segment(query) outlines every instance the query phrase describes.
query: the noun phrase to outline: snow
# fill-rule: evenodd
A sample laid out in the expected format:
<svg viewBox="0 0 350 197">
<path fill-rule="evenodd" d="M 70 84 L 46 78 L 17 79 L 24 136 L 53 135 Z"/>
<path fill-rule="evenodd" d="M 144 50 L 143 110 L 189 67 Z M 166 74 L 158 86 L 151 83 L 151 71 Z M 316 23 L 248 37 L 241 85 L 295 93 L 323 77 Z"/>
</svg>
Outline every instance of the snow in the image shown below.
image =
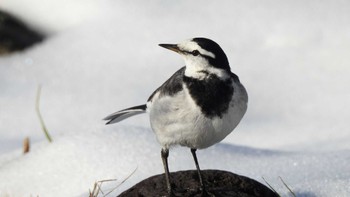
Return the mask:
<svg viewBox="0 0 350 197">
<path fill-rule="evenodd" d="M 192 37 L 203 36 L 218 41 L 228 56 L 233 72 L 239 75 L 249 94 L 248 111 L 241 123 L 222 143 L 197 152 L 201 168 L 228 170 L 263 182 L 262 176 L 283 196 L 288 196 L 288 191 L 279 180 L 280 176 L 298 196 L 350 196 L 350 154 L 349 109 L 350 93 L 348 89 L 350 69 L 350 26 L 350 6 L 348 1 L 276 1 L 200 1 L 127 1 L 93 0 L 83 1 L 33 0 L 29 1 L 13 0 L 2 0 L 0 8 L 9 11 L 49 35 L 47 40 L 26 51 L 0 57 L 0 196 L 87 196 L 95 181 L 113 179 L 118 181 L 105 183 L 103 189 L 107 191 L 119 184 L 136 169 L 135 173 L 115 190 L 111 196 L 116 195 L 147 177 L 163 172 L 160 156 L 160 148 L 150 128 L 147 115 L 141 115 L 110 126 L 105 126 L 102 118 L 117 110 L 144 103 L 153 90 L 184 64 L 180 57 L 159 47 L 158 43 L 175 43 Z M 170 150 L 169 164 L 171 171 L 195 169 L 189 150 L 180 147 Z M 40 107 L 45 122 L 55 141 L 51 144 L 46 141 L 35 113 L 35 95 L 39 83 L 43 86 Z M 28 136 L 32 144 L 30 153 L 25 155 L 21 153 L 22 140 Z"/>
</svg>

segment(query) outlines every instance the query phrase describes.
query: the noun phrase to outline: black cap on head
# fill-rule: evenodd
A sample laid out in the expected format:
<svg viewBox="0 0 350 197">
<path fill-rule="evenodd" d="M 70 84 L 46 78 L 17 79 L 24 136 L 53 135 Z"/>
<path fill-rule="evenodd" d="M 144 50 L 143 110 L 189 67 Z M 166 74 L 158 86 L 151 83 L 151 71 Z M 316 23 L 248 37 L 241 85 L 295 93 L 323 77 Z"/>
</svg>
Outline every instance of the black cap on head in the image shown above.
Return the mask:
<svg viewBox="0 0 350 197">
<path fill-rule="evenodd" d="M 206 38 L 199 37 L 197 38 L 193 38 L 192 41 L 196 42 L 200 47 L 210 52 L 212 52 L 215 56 L 215 58 L 214 58 L 207 56 L 205 57 L 208 59 L 209 63 L 215 67 L 227 70 L 230 70 L 230 68 L 228 60 L 226 55 L 220 46 L 215 42 L 211 40 Z"/>
</svg>

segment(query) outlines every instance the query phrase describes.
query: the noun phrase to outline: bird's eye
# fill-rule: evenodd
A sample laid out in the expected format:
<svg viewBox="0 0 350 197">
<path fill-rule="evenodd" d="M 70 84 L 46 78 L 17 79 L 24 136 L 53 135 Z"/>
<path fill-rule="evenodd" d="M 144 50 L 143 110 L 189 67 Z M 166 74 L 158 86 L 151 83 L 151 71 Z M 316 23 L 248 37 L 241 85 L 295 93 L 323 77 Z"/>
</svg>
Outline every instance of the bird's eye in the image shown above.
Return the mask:
<svg viewBox="0 0 350 197">
<path fill-rule="evenodd" d="M 192 55 L 196 56 L 200 54 L 198 50 L 194 50 L 193 52 L 192 50 Z"/>
</svg>

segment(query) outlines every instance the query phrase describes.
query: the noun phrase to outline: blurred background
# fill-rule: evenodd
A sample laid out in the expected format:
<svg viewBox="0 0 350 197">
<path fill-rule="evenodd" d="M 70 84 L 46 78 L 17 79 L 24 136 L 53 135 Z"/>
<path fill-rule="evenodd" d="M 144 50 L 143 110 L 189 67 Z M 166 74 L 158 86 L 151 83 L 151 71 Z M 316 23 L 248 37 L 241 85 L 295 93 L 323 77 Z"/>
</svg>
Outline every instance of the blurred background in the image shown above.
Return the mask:
<svg viewBox="0 0 350 197">
<path fill-rule="evenodd" d="M 25 1 L 17 0 L 3 0 L 0 5 L 1 13 L 1 51 L 10 50 L 0 56 L 0 153 L 16 148 L 24 136 L 30 136 L 35 140 L 41 140 L 40 125 L 35 114 L 34 106 L 37 85 L 43 85 L 41 107 L 44 118 L 53 135 L 58 135 L 73 132 L 85 132 L 98 128 L 102 117 L 115 110 L 145 102 L 148 97 L 162 82 L 183 65 L 182 59 L 158 47 L 157 43 L 175 43 L 185 39 L 200 36 L 208 37 L 218 42 L 227 53 L 233 72 L 237 73 L 248 90 L 250 98 L 248 111 L 240 127 L 240 132 L 229 137 L 233 142 L 257 147 L 299 147 L 299 143 L 309 144 L 312 149 L 314 144 L 337 140 L 336 146 L 342 148 L 348 147 L 347 141 L 350 137 L 348 126 L 350 92 L 348 90 L 349 77 L 350 48 L 349 3 L 345 1 L 238 1 L 202 2 L 170 1 L 136 1 L 130 2 L 114 1 L 76 0 L 72 1 L 38 0 Z M 140 117 L 124 124 L 148 124 L 147 118 Z M 15 17 L 24 28 L 9 22 L 7 13 Z M 39 42 L 28 48 L 32 41 L 25 41 L 26 37 L 31 37 L 33 43 Z M 15 46 L 14 41 L 25 46 Z M 267 136 L 273 140 L 263 141 Z M 328 144 L 317 148 L 328 148 Z M 12 48 L 21 50 L 11 52 Z"/>
</svg>

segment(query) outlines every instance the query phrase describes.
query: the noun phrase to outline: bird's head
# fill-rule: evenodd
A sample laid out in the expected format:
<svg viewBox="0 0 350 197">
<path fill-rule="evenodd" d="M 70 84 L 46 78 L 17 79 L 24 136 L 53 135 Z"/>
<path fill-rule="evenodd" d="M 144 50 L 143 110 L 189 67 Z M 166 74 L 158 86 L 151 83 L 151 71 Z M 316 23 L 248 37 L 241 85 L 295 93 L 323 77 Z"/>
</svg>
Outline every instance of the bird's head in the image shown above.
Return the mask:
<svg viewBox="0 0 350 197">
<path fill-rule="evenodd" d="M 176 52 L 184 58 L 186 66 L 185 75 L 189 77 L 199 78 L 203 78 L 209 74 L 214 74 L 220 77 L 226 78 L 229 74 L 230 68 L 228 60 L 224 52 L 219 45 L 215 42 L 209 39 L 205 38 L 194 38 L 192 39 L 183 41 L 177 44 L 159 44 L 159 46 L 163 47 Z"/>
</svg>

